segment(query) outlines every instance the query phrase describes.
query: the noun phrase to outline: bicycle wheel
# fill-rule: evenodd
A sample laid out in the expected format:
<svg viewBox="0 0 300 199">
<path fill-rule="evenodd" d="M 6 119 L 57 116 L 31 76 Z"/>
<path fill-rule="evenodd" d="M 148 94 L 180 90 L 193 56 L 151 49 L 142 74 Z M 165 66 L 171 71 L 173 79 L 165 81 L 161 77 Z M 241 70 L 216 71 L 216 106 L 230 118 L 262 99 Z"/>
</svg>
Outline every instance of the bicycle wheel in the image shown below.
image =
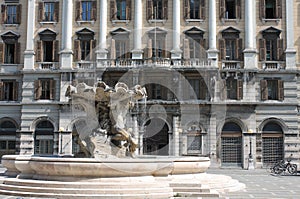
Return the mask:
<svg viewBox="0 0 300 199">
<path fill-rule="evenodd" d="M 295 164 L 289 164 L 287 167 L 287 172 L 288 170 L 289 174 L 292 174 L 293 175 L 297 173 L 297 165 Z"/>
<path fill-rule="evenodd" d="M 276 174 L 280 174 L 284 171 L 283 170 L 280 166 L 277 165 L 273 167 L 273 172 Z"/>
</svg>

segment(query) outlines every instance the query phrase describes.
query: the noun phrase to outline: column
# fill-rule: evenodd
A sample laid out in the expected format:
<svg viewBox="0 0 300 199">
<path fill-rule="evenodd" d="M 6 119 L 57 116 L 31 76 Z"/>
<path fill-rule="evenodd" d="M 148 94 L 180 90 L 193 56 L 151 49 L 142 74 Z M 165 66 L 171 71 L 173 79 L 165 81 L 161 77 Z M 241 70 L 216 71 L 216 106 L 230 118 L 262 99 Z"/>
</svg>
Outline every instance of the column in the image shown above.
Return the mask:
<svg viewBox="0 0 300 199">
<path fill-rule="evenodd" d="M 173 150 L 174 150 L 172 154 L 174 154 L 174 156 L 179 156 L 179 140 L 180 142 L 179 137 L 179 116 L 175 115 L 173 117 Z M 172 147 L 172 144 L 171 145 Z"/>
<path fill-rule="evenodd" d="M 107 59 L 107 55 L 108 53 L 106 44 L 107 40 L 106 38 L 107 34 L 107 8 L 108 10 L 107 4 L 107 0 L 100 0 L 100 12 L 99 10 L 100 15 L 99 37 L 98 50 L 96 51 L 97 63 L 97 68 L 105 66 L 104 62 L 100 60 Z"/>
<path fill-rule="evenodd" d="M 72 49 L 72 34 L 73 26 L 72 28 L 73 22 L 73 1 L 71 0 L 64 0 L 62 8 L 63 8 L 62 21 L 62 40 L 61 44 L 62 50 L 60 53 L 60 68 L 63 69 L 72 69 L 73 54 Z"/>
<path fill-rule="evenodd" d="M 286 0 L 286 31 L 287 47 L 285 52 L 286 54 L 286 69 L 296 69 L 296 50 L 294 47 L 294 24 L 294 7 L 296 7 L 293 0 Z"/>
<path fill-rule="evenodd" d="M 208 59 L 211 63 L 212 66 L 217 67 L 218 67 L 218 51 L 216 47 L 216 9 L 216 0 L 210 0 L 209 3 L 209 48 L 207 52 L 208 58 Z"/>
<path fill-rule="evenodd" d="M 24 70 L 32 70 L 34 67 L 35 62 L 34 57 L 34 40 L 35 22 L 35 0 L 28 0 L 27 19 L 27 30 L 26 45 L 26 49 L 24 53 Z"/>
<path fill-rule="evenodd" d="M 257 68 L 257 53 L 255 41 L 256 36 L 255 31 L 256 33 L 255 26 L 256 16 L 255 1 L 251 0 L 245 0 L 245 41 L 244 60 L 244 68 L 246 69 Z"/>
<path fill-rule="evenodd" d="M 182 52 L 180 49 L 180 17 L 181 19 L 180 10 L 180 0 L 173 0 L 173 39 L 173 48 L 171 52 L 171 58 L 174 59 L 181 59 L 181 56 Z"/>
<path fill-rule="evenodd" d="M 134 29 L 133 36 L 134 40 L 133 42 L 134 48 L 132 52 L 132 59 L 141 59 L 143 58 L 142 41 L 142 15 L 143 17 L 142 9 L 143 11 L 142 4 L 142 0 L 135 0 L 134 19 Z"/>
<path fill-rule="evenodd" d="M 139 144 L 139 129 L 138 125 L 137 116 L 133 116 L 132 120 L 133 124 L 133 138 L 135 142 Z M 134 153 L 136 155 L 138 155 L 138 147 Z"/>
</svg>

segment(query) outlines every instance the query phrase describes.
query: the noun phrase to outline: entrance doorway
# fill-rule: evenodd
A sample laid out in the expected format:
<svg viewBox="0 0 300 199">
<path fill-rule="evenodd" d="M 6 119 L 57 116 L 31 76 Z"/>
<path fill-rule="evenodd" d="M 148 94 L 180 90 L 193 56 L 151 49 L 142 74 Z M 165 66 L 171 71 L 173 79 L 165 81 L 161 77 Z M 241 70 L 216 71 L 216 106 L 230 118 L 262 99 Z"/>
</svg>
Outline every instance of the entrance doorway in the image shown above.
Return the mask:
<svg viewBox="0 0 300 199">
<path fill-rule="evenodd" d="M 165 121 L 159 118 L 151 118 L 145 125 L 145 131 L 143 139 L 143 154 L 148 155 L 169 155 L 169 138 L 168 134 L 169 130 L 168 126 L 165 122 Z"/>
<path fill-rule="evenodd" d="M 262 134 L 262 151 L 263 165 L 267 165 L 270 163 L 274 163 L 279 161 L 283 159 L 284 156 L 283 151 L 284 151 L 283 144 L 283 133 L 282 129 L 277 123 L 273 122 L 269 122 L 263 127 Z"/>
<path fill-rule="evenodd" d="M 227 122 L 223 127 L 221 135 L 221 158 L 222 166 L 242 166 L 242 131 L 240 127 L 240 126 L 233 122 Z"/>
</svg>

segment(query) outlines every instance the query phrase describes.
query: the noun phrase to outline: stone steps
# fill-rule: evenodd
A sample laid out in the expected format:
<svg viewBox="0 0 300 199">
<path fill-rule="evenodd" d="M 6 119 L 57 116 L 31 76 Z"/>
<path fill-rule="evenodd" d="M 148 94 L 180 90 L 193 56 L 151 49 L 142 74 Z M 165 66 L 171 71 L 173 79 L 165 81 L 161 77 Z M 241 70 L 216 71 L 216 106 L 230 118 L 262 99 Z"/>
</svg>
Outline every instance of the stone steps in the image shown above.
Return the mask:
<svg viewBox="0 0 300 199">
<path fill-rule="evenodd" d="M 118 199 L 136 199 L 140 198 L 155 199 L 161 198 L 162 199 L 170 198 L 171 197 L 169 194 L 163 193 L 151 193 L 151 195 L 147 194 L 134 194 L 136 193 L 128 194 L 124 194 L 120 195 L 114 194 L 65 194 L 59 193 L 61 194 L 53 193 L 46 193 L 26 192 L 14 191 L 4 190 L 0 190 L 0 194 L 8 195 L 12 196 L 29 197 L 49 198 L 62 199 L 105 199 L 109 198 Z"/>
<path fill-rule="evenodd" d="M 55 194 L 61 194 L 59 193 L 70 194 L 79 194 L 77 193 L 83 194 L 87 194 L 91 193 L 96 194 L 104 194 L 113 193 L 123 195 L 128 193 L 143 194 L 160 193 L 164 193 L 165 191 L 165 187 L 157 188 L 147 187 L 147 189 L 143 188 L 144 189 L 138 188 L 124 188 L 120 189 L 113 187 L 115 188 L 104 188 L 100 187 L 92 189 L 90 188 L 80 188 L 82 189 L 74 188 L 67 188 L 61 187 L 63 188 L 54 187 L 56 188 L 50 187 L 37 187 L 19 186 L 2 184 L 1 186 L 0 184 L 0 189 L 8 190 L 9 191 L 26 192 L 30 192 L 47 193 L 51 192 Z"/>
<path fill-rule="evenodd" d="M 142 182 L 138 180 L 134 181 L 134 179 L 123 179 L 124 181 L 119 182 L 115 179 L 105 179 L 104 178 L 105 182 L 66 182 L 35 180 L 23 179 L 11 178 L 2 179 L 2 184 L 0 184 L 0 194 L 27 197 L 64 198 L 97 198 L 104 199 L 111 198 L 116 199 L 120 198 L 124 199 L 139 198 L 144 198 L 155 199 L 159 198 L 163 199 L 173 197 L 173 191 L 168 184 L 164 183 L 158 183 L 154 181 L 148 183 L 144 181 Z M 113 182 L 108 182 L 110 180 Z"/>
</svg>

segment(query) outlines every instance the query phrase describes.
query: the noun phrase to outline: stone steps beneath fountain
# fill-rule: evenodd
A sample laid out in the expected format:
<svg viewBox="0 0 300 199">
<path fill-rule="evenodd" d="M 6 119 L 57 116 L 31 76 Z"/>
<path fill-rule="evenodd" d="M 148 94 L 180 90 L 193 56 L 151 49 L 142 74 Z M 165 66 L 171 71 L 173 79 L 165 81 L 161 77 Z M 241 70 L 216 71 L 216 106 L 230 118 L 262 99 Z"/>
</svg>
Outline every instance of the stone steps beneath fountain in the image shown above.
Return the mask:
<svg viewBox="0 0 300 199">
<path fill-rule="evenodd" d="M 100 180 L 98 181 L 87 182 L 83 181 L 77 182 L 72 182 L 50 181 L 36 180 L 24 179 L 8 178 L 4 180 L 5 185 L 19 186 L 38 187 L 59 188 L 63 187 L 66 188 L 70 188 L 79 189 L 84 188 L 97 189 L 101 186 L 102 189 L 106 188 L 108 189 L 112 187 L 118 188 L 122 188 L 125 186 L 128 188 L 141 188 L 145 187 L 145 180 L 141 183 L 138 182 L 140 181 L 128 181 L 124 182 L 124 179 L 123 179 L 119 181 L 114 181 L 113 179 L 107 178 L 106 179 L 106 180 L 101 182 Z M 159 184 L 155 181 L 150 180 L 146 182 L 147 186 L 154 188 L 161 188 L 161 184 Z M 111 180 L 108 183 L 107 180 Z"/>
<path fill-rule="evenodd" d="M 189 183 L 170 183 L 170 185 L 173 189 L 173 193 L 174 192 L 176 196 L 192 198 L 190 197 L 203 197 L 208 198 L 206 197 L 213 198 L 213 197 L 217 198 L 219 197 L 219 193 L 215 190 L 211 190 L 209 186 L 205 185 L 196 182 L 194 182 Z"/>
<path fill-rule="evenodd" d="M 136 193 L 128 194 L 122 194 L 122 195 L 107 193 L 109 194 L 62 194 L 46 193 L 26 192 L 20 192 L 4 190 L 0 190 L 0 194 L 8 195 L 12 196 L 29 197 L 47 198 L 48 199 L 50 198 L 57 199 L 104 199 L 111 198 L 116 199 L 120 198 L 125 199 L 144 198 L 151 199 L 164 199 L 172 197 L 170 194 L 160 193 L 151 193 L 151 195 L 147 194 L 134 194 Z"/>
<path fill-rule="evenodd" d="M 66 182 L 48 181 L 21 179 L 12 178 L 10 179 L 4 179 L 2 184 L 0 184 L 0 194 L 27 197 L 45 197 L 49 198 L 53 197 L 58 198 L 115 198 L 149 198 L 153 199 L 160 198 L 169 198 L 173 196 L 172 189 L 166 184 L 160 184 L 152 182 L 148 183 L 142 183 L 131 181 L 131 183 L 119 182 L 120 183 L 115 182 L 111 183 L 105 182 Z"/>
</svg>

